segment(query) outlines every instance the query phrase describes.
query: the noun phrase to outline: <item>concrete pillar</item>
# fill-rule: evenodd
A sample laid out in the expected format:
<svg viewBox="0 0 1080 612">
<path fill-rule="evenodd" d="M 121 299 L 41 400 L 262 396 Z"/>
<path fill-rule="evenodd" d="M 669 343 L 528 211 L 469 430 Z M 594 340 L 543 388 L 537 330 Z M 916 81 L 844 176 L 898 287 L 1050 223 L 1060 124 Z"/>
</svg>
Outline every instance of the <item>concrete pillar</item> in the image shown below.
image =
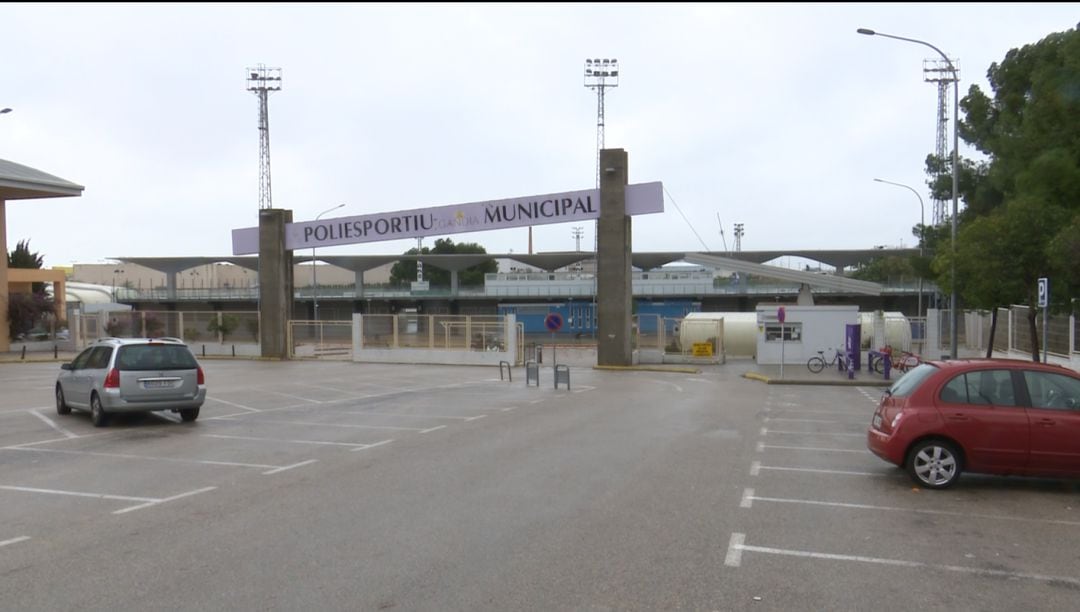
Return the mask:
<svg viewBox="0 0 1080 612">
<path fill-rule="evenodd" d="M 259 211 L 259 300 L 261 356 L 265 358 L 287 359 L 289 354 L 287 343 L 287 323 L 292 317 L 294 297 L 294 279 L 293 252 L 285 248 L 285 235 L 286 225 L 292 222 L 292 210 L 264 209 Z"/>
<path fill-rule="evenodd" d="M 364 296 L 364 271 L 360 270 L 354 272 L 355 284 L 355 291 L 356 297 L 360 298 Z"/>
<path fill-rule="evenodd" d="M 632 321 L 631 220 L 625 209 L 625 193 L 628 180 L 628 155 L 623 149 L 603 149 L 600 154 L 600 216 L 598 221 L 597 286 L 598 330 L 598 365 L 632 365 L 631 325 Z"/>
<path fill-rule="evenodd" d="M 450 295 L 455 297 L 458 293 L 458 287 L 459 281 L 458 274 L 459 274 L 457 270 L 450 270 L 450 279 L 451 283 L 450 288 Z"/>
<path fill-rule="evenodd" d="M 177 272 L 166 272 L 166 280 L 167 298 L 170 300 L 177 300 Z"/>
</svg>

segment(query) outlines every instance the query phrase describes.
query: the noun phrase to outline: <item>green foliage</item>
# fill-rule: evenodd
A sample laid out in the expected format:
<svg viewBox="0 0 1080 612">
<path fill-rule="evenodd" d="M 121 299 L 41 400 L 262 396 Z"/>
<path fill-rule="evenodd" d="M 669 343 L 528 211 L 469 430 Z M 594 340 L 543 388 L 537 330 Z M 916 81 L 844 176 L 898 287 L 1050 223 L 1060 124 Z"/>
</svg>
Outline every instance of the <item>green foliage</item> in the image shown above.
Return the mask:
<svg viewBox="0 0 1080 612">
<path fill-rule="evenodd" d="M 989 308 L 1012 303 L 1035 304 L 1037 278 L 1051 277 L 1052 299 L 1061 306 L 1080 295 L 1080 278 L 1076 263 L 1080 258 L 1080 31 L 1073 29 L 1047 36 L 1039 42 L 1010 50 L 1000 64 L 992 63 L 987 74 L 993 93 L 992 99 L 974 85 L 960 103 L 967 117 L 960 124 L 961 137 L 989 158 L 985 163 L 964 162 L 958 175 L 966 209 L 960 217 L 955 259 L 957 289 L 965 306 Z M 937 254 L 933 264 L 939 286 L 951 293 L 952 243 L 938 234 L 933 237 Z M 929 179 L 936 198 L 951 200 L 951 167 L 947 160 L 927 159 Z"/>
<path fill-rule="evenodd" d="M 853 279 L 875 282 L 885 282 L 891 280 L 895 281 L 904 278 L 914 278 L 918 276 L 914 262 L 915 258 L 898 256 L 878 257 L 849 274 Z"/>
<path fill-rule="evenodd" d="M 44 292 L 29 295 L 14 293 L 8 295 L 8 312 L 9 338 L 15 338 L 31 331 L 44 316 L 55 316 L 55 305 Z"/>
<path fill-rule="evenodd" d="M 8 254 L 8 268 L 33 269 L 38 269 L 42 268 L 44 260 L 42 255 L 30 251 L 29 240 L 17 242 L 16 248 L 12 252 Z"/>
<path fill-rule="evenodd" d="M 432 249 L 425 247 L 421 250 L 414 248 L 407 251 L 405 255 L 448 254 L 466 255 L 471 254 L 486 254 L 486 250 L 481 245 L 474 243 L 465 243 L 455 244 L 451 239 L 437 239 Z M 463 269 L 458 274 L 459 286 L 476 286 L 484 284 L 484 274 L 497 272 L 497 262 L 493 259 L 484 259 L 479 263 Z M 416 280 L 417 261 L 398 261 L 391 269 L 390 284 L 406 285 Z M 450 271 L 427 264 L 424 269 L 424 280 L 429 282 L 431 286 L 450 287 Z"/>
<path fill-rule="evenodd" d="M 239 325 L 239 318 L 233 315 L 222 314 L 219 319 L 216 317 L 210 320 L 207 326 L 207 330 L 212 334 L 220 334 L 223 342 L 232 332 L 236 330 Z"/>
</svg>

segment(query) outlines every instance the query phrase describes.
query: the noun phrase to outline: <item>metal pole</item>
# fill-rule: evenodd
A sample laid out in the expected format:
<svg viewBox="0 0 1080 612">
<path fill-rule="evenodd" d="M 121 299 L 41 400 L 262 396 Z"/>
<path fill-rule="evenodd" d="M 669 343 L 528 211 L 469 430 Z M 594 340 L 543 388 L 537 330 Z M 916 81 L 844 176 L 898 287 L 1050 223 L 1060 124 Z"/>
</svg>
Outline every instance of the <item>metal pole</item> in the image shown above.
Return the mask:
<svg viewBox="0 0 1080 612">
<path fill-rule="evenodd" d="M 953 151 L 952 156 L 952 193 L 953 199 L 951 229 L 951 281 L 952 289 L 950 309 L 950 340 L 951 344 L 950 355 L 953 359 L 958 358 L 958 295 L 956 273 L 956 248 L 958 213 L 958 144 L 959 76 L 954 64 L 939 48 L 925 41 L 881 33 L 865 28 L 858 28 L 857 33 L 871 36 L 875 35 L 898 40 L 922 45 L 931 48 L 943 58 L 953 75 L 954 83 Z"/>
<path fill-rule="evenodd" d="M 313 245 L 312 250 L 312 278 L 313 300 L 313 318 L 316 323 L 319 319 L 318 313 L 317 292 L 316 264 L 315 257 L 315 248 Z M 317 221 L 325 214 L 345 206 L 345 204 L 343 203 L 330 208 L 318 214 L 315 219 Z"/>
<path fill-rule="evenodd" d="M 920 228 L 919 247 L 920 257 L 923 257 L 923 244 L 922 233 L 925 227 L 925 210 L 923 200 L 918 192 L 910 186 L 880 179 L 875 177 L 873 181 L 905 188 L 909 190 L 916 195 L 920 203 Z M 923 317 L 923 279 L 920 274 L 919 280 L 917 316 Z"/>
</svg>

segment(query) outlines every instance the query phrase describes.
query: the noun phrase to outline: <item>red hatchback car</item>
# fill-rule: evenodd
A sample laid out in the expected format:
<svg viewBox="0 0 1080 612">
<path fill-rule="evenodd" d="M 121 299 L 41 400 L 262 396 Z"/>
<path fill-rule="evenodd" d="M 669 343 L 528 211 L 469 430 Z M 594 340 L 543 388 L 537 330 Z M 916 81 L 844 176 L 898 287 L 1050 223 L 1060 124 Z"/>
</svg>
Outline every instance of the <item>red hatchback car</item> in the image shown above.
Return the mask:
<svg viewBox="0 0 1080 612">
<path fill-rule="evenodd" d="M 905 469 L 920 486 L 939 490 L 953 485 L 963 471 L 1004 475 L 1032 475 L 1055 477 L 1080 477 L 1080 373 L 1061 366 L 1018 360 L 992 359 L 964 359 L 925 362 L 899 378 L 881 399 L 868 431 L 867 447 L 879 457 Z"/>
</svg>

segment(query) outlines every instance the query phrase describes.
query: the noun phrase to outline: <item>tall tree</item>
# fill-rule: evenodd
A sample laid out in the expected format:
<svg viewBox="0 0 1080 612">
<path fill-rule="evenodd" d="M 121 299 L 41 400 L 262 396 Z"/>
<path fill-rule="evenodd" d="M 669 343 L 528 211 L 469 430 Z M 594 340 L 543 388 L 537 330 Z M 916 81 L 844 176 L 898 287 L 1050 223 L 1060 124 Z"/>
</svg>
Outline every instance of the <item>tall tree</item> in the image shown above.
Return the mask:
<svg viewBox="0 0 1080 612">
<path fill-rule="evenodd" d="M 963 162 L 960 185 L 967 209 L 962 217 L 964 228 L 957 235 L 956 256 L 957 288 L 965 303 L 982 309 L 1017 303 L 1031 306 L 1032 356 L 1037 360 L 1039 352 L 1034 316 L 1038 277 L 1053 276 L 1055 304 L 1061 307 L 1080 295 L 1075 258 L 1062 259 L 1077 249 L 1077 229 L 1080 225 L 1080 32 L 1076 28 L 1047 36 L 1037 43 L 1010 50 L 1000 64 L 992 63 L 987 74 L 994 97 L 986 96 L 976 84 L 961 102 L 966 118 L 959 126 L 963 139 L 989 158 L 984 162 Z M 951 291 L 951 248 L 938 248 L 934 264 L 940 286 Z M 946 165 L 932 159 L 927 162 L 936 196 L 944 196 Z"/>
</svg>

